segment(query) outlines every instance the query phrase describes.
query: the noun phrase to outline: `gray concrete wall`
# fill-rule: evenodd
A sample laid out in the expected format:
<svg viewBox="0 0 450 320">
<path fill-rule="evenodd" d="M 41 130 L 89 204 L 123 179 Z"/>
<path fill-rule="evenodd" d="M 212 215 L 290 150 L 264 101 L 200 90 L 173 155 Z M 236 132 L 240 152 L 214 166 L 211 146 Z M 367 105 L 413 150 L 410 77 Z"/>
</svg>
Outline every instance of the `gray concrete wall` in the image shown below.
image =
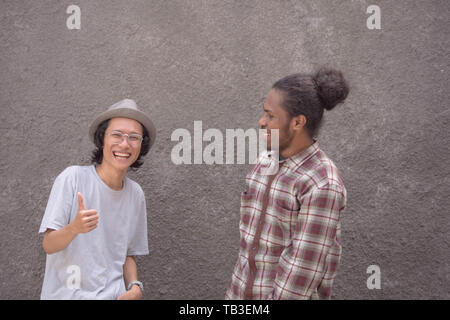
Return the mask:
<svg viewBox="0 0 450 320">
<path fill-rule="evenodd" d="M 342 220 L 343 254 L 333 293 L 335 299 L 402 299 L 449 298 L 449 148 L 449 1 L 316 1 L 118 1 L 0 1 L 0 130 L 1 136 L 0 179 L 0 299 L 39 299 L 46 260 L 38 230 L 54 178 L 69 165 L 88 164 L 92 146 L 86 134 L 90 120 L 109 105 L 126 97 L 134 98 L 156 120 L 158 140 L 139 172 L 129 174 L 144 188 L 147 200 L 150 255 L 138 259 L 140 277 L 146 285 L 145 299 L 222 299 L 238 253 L 239 197 L 249 165 L 173 165 L 170 156 L 174 144 L 169 137 L 176 128 L 185 128 L 192 132 L 194 120 L 201 120 L 204 128 L 256 128 L 264 99 L 273 82 L 292 72 L 311 71 L 323 64 L 341 69 L 352 86 L 347 102 L 326 114 L 319 140 L 321 147 L 340 168 L 348 191 L 348 205 Z M 81 7 L 81 30 L 68 30 L 66 9 L 71 3 Z M 381 30 L 368 30 L 366 7 L 376 3 L 381 9 Z M 366 283 L 368 266 L 374 264 L 381 268 L 381 289 L 368 290 Z"/>
</svg>

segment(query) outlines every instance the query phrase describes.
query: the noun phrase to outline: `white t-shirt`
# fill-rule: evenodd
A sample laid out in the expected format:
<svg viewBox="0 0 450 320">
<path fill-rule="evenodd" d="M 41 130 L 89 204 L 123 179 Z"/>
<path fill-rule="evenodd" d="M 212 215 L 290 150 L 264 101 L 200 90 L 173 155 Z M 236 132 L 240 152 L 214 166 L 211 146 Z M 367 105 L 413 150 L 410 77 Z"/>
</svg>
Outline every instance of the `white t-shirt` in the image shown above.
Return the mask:
<svg viewBox="0 0 450 320">
<path fill-rule="evenodd" d="M 126 177 L 121 191 L 116 191 L 109 188 L 99 177 L 93 165 L 90 166 L 72 166 L 67 168 L 55 179 L 39 231 L 41 233 L 45 232 L 48 228 L 58 230 L 64 227 L 75 218 L 78 210 L 77 192 L 81 192 L 86 209 L 96 209 L 99 216 L 97 228 L 90 232 L 77 235 L 65 249 L 56 253 L 47 255 L 45 273 L 41 295 L 41 299 L 115 299 L 126 291 L 123 276 L 123 265 L 127 256 L 144 255 L 148 254 L 146 203 L 143 191 L 137 183 Z"/>
</svg>

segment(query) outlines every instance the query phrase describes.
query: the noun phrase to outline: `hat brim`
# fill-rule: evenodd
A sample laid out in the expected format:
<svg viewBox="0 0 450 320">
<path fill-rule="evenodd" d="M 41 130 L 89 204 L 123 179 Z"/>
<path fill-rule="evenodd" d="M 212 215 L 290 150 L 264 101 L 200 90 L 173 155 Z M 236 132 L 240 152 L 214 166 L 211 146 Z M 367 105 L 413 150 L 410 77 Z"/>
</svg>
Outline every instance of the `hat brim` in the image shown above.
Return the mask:
<svg viewBox="0 0 450 320">
<path fill-rule="evenodd" d="M 156 130 L 154 125 L 151 119 L 144 113 L 138 110 L 127 108 L 116 108 L 118 109 L 108 110 L 102 113 L 94 119 L 89 128 L 89 136 L 91 141 L 94 142 L 94 135 L 97 128 L 103 121 L 114 118 L 127 118 L 138 121 L 145 127 L 149 134 L 150 138 L 150 150 L 153 145 L 155 141 L 156 135 Z"/>
</svg>

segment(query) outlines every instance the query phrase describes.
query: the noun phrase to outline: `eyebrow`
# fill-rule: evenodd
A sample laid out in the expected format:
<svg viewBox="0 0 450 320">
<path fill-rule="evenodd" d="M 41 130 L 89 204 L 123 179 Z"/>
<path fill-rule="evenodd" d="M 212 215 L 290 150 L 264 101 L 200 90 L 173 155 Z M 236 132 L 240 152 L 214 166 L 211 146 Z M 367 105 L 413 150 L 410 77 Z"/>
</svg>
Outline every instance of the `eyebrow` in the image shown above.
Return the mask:
<svg viewBox="0 0 450 320">
<path fill-rule="evenodd" d="M 263 108 L 264 112 L 270 113 L 274 111 L 267 109 L 264 105 Z"/>
<path fill-rule="evenodd" d="M 142 135 L 144 135 L 139 132 L 135 131 L 131 131 L 130 134 L 138 134 L 142 136 Z M 123 133 L 123 131 L 118 129 L 113 129 L 110 131 L 117 131 Z"/>
</svg>

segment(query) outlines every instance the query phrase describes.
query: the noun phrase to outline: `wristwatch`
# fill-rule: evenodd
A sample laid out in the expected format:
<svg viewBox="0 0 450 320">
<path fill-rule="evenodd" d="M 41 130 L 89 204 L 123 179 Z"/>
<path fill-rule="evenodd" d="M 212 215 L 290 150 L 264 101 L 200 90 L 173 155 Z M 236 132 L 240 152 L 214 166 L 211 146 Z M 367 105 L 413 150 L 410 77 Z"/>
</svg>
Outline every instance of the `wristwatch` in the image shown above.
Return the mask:
<svg viewBox="0 0 450 320">
<path fill-rule="evenodd" d="M 127 291 L 131 289 L 132 286 L 136 284 L 140 289 L 143 294 L 144 290 L 144 287 L 142 282 L 138 281 L 133 281 L 128 284 Z"/>
</svg>

